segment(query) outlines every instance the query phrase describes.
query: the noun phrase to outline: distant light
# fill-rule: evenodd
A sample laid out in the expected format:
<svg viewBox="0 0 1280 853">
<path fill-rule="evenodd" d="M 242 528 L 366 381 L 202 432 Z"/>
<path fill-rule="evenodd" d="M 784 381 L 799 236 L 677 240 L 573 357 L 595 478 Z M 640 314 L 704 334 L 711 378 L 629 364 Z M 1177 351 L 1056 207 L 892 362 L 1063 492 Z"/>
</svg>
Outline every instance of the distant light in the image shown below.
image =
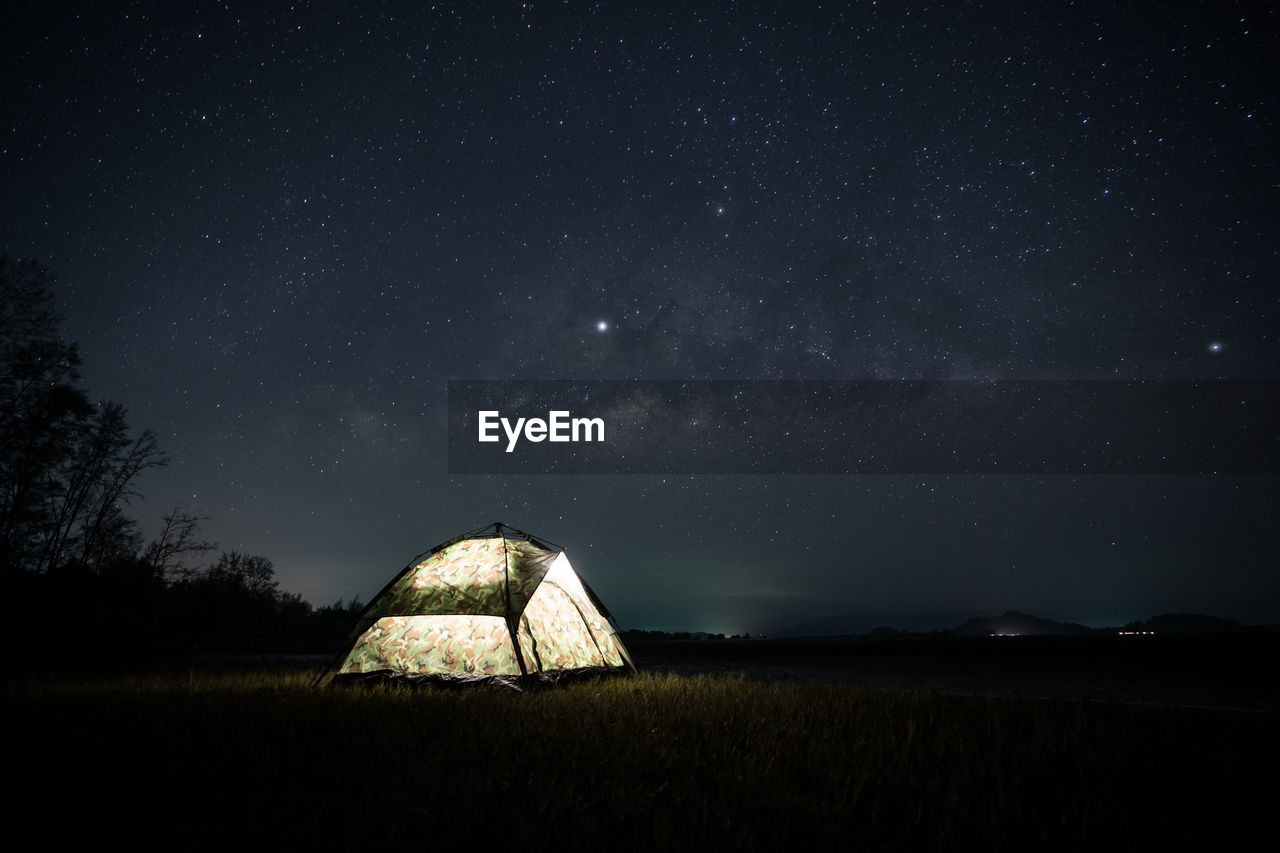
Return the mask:
<svg viewBox="0 0 1280 853">
<path fill-rule="evenodd" d="M 598 332 L 605 332 L 609 330 L 609 325 L 606 320 L 601 320 L 596 323 L 596 328 Z"/>
<path fill-rule="evenodd" d="M 1217 353 L 1223 351 L 1223 344 L 1220 342 L 1213 342 L 1208 345 L 1208 350 L 1213 353 Z"/>
</svg>

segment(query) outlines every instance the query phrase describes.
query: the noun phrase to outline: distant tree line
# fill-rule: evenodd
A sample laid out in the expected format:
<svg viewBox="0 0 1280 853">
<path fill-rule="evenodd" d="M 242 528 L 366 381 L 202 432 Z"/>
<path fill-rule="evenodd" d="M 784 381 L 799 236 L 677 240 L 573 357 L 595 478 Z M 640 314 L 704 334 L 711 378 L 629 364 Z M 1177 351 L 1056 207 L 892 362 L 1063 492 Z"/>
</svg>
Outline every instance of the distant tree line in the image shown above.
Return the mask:
<svg viewBox="0 0 1280 853">
<path fill-rule="evenodd" d="M 296 595 L 279 589 L 270 559 L 228 551 L 207 565 L 189 565 L 217 547 L 199 537 L 200 518 L 177 507 L 163 517 L 159 537 L 146 545 L 137 522 L 125 512 L 138 493 L 138 475 L 169 463 L 151 430 L 133 434 L 123 406 L 113 402 L 93 403 L 80 384 L 78 345 L 62 341 L 50 274 L 37 262 L 0 256 L 0 567 L 6 600 L 31 655 L 74 648 L 86 651 L 127 642 L 151 650 L 200 651 L 322 651 L 343 639 L 363 605 L 356 600 L 316 609 Z"/>
</svg>

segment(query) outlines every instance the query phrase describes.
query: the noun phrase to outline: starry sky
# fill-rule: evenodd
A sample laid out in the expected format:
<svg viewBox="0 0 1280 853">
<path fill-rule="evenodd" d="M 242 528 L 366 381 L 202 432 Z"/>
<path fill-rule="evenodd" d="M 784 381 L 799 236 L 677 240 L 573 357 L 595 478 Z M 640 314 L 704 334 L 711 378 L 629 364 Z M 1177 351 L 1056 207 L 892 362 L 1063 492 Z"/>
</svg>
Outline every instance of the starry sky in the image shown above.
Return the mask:
<svg viewBox="0 0 1280 853">
<path fill-rule="evenodd" d="M 373 594 L 413 556 L 461 532 L 498 519 L 562 544 L 623 627 L 767 631 L 843 614 L 908 614 L 1017 609 L 1099 625 L 1182 610 L 1258 622 L 1280 622 L 1280 574 L 1273 570 L 1280 496 L 1275 475 L 918 476 L 450 475 L 446 463 L 446 382 L 451 379 L 1280 379 L 1280 292 L 1277 288 L 1277 11 L 1263 3 L 361 3 L 7 3 L 3 15 L 0 252 L 39 259 L 54 273 L 67 337 L 80 343 L 89 393 L 127 405 L 132 426 L 154 430 L 173 463 L 146 476 L 132 510 L 150 536 L 175 504 L 207 516 L 205 537 L 273 560 L 282 586 L 318 604 Z"/>
</svg>

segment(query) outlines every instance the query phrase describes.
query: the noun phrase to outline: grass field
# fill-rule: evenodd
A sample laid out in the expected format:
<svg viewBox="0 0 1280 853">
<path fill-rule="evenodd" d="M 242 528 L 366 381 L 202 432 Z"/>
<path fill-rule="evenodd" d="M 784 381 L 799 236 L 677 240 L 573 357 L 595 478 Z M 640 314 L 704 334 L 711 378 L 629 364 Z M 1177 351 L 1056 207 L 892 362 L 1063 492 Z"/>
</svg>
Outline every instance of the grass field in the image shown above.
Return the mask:
<svg viewBox="0 0 1280 853">
<path fill-rule="evenodd" d="M 1219 845 L 1270 819 L 1277 787 L 1278 737 L 1273 714 L 979 696 L 655 674 L 588 682 L 523 694 L 501 689 L 311 689 L 309 669 L 281 665 L 253 668 L 207 667 L 67 680 L 51 677 L 13 679 L 4 687 L 13 736 L 8 776 L 19 781 L 10 820 L 36 821 L 42 840 L 56 846 L 89 839 L 172 849 L 216 847 L 362 849 L 388 841 L 429 848 L 446 841 L 501 843 L 527 849 L 791 849 L 806 841 L 824 849 L 941 849 L 980 844 L 987 849 L 1148 849 L 1162 843 Z"/>
</svg>

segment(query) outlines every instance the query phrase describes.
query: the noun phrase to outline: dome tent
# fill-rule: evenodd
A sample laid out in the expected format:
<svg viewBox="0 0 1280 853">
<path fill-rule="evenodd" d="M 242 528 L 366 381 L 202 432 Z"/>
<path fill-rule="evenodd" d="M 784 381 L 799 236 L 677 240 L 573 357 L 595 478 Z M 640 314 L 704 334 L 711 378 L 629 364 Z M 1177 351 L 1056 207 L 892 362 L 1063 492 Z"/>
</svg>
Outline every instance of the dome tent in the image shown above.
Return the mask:
<svg viewBox="0 0 1280 853">
<path fill-rule="evenodd" d="M 496 681 L 514 686 L 591 673 L 634 671 L 634 667 L 606 608 L 573 569 L 563 548 L 498 522 L 451 539 L 416 557 L 372 600 L 359 619 L 344 659 L 332 674 L 334 681 L 381 679 L 436 682 Z"/>
</svg>

